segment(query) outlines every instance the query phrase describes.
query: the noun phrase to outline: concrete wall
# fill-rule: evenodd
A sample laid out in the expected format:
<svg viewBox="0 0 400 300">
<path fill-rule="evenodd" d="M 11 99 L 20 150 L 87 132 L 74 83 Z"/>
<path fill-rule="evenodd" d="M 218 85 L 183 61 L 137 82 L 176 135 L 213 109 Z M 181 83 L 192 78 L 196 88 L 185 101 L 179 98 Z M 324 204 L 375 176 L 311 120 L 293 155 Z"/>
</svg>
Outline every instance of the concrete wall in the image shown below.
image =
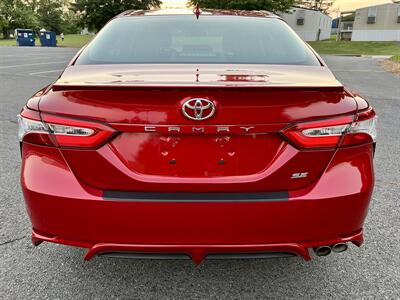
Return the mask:
<svg viewBox="0 0 400 300">
<path fill-rule="evenodd" d="M 400 4 L 396 4 L 386 4 L 373 7 L 368 7 L 356 10 L 355 19 L 353 28 L 352 39 L 354 41 L 400 41 L 400 25 L 397 21 L 400 14 Z M 376 13 L 375 23 L 371 24 L 368 24 L 368 14 L 375 11 Z"/>
<path fill-rule="evenodd" d="M 331 34 L 332 18 L 319 11 L 303 9 L 299 8 L 292 8 L 289 13 L 282 13 L 281 16 L 296 32 L 303 40 L 308 41 L 316 41 L 318 36 L 319 28 L 321 31 L 319 40 L 329 39 Z M 296 21 L 300 18 L 304 18 L 304 25 L 298 25 Z"/>
</svg>

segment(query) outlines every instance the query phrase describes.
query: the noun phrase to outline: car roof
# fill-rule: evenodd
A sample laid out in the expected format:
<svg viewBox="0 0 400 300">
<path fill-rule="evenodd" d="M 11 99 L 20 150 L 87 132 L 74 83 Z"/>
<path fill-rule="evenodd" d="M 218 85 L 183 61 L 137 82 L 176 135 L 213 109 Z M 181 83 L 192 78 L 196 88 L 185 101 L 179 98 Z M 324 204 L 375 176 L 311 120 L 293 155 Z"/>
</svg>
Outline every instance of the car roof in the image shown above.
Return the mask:
<svg viewBox="0 0 400 300">
<path fill-rule="evenodd" d="M 226 16 L 232 16 L 255 17 L 280 18 L 280 17 L 268 11 L 261 10 L 259 11 L 233 10 L 211 9 L 201 9 L 200 17 L 203 15 Z M 156 10 L 129 10 L 121 13 L 115 17 L 118 18 L 123 17 L 142 16 L 154 16 L 177 15 L 195 15 L 197 11 L 188 9 L 160 9 Z"/>
</svg>

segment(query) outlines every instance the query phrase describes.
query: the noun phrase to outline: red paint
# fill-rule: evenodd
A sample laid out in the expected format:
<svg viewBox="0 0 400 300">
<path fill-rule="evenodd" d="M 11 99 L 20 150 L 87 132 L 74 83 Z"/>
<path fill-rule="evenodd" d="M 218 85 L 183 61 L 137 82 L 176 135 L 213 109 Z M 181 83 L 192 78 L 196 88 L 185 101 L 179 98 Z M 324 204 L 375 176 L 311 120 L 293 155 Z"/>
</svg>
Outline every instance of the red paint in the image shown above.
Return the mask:
<svg viewBox="0 0 400 300">
<path fill-rule="evenodd" d="M 53 236 L 53 241 L 69 240 L 69 244 L 90 248 L 99 243 L 153 245 L 234 245 L 265 245 L 287 243 L 306 244 L 308 248 L 323 244 L 327 240 L 345 237 L 361 229 L 366 215 L 373 182 L 371 164 L 370 145 L 339 150 L 331 164 L 318 181 L 304 188 L 290 191 L 290 200 L 286 202 L 238 203 L 145 203 L 106 201 L 101 198 L 101 190 L 91 188 L 78 181 L 57 149 L 48 147 L 25 144 L 23 154 L 25 158 L 22 171 L 22 184 L 25 198 L 34 229 L 48 236 Z M 39 171 L 41 176 L 35 176 Z"/>
<path fill-rule="evenodd" d="M 364 121 L 374 117 L 374 113 L 360 96 L 354 97 L 343 89 L 325 65 L 319 67 L 251 65 L 144 65 L 74 66 L 73 61 L 55 84 L 33 96 L 21 114 L 25 118 L 61 125 L 92 129 L 94 133 L 90 137 L 62 136 L 47 132 L 26 134 L 22 143 L 21 185 L 33 229 L 32 240 L 35 245 L 46 241 L 88 248 L 86 259 L 108 251 L 179 252 L 186 253 L 198 264 L 210 253 L 280 251 L 293 253 L 309 260 L 309 248 L 341 242 L 352 242 L 359 246 L 363 242 L 362 230 L 374 184 L 372 138 L 369 134 L 353 132 L 336 137 L 303 138 L 302 131 L 309 128 L 326 127 Z M 285 201 L 235 202 L 159 202 L 107 200 L 102 197 L 104 190 L 149 192 L 288 192 L 289 198 Z M 194 97 L 209 99 L 215 106 L 215 115 L 204 121 L 189 120 L 181 111 L 183 102 Z M 305 177 L 293 178 L 293 174 L 308 173 Z"/>
</svg>

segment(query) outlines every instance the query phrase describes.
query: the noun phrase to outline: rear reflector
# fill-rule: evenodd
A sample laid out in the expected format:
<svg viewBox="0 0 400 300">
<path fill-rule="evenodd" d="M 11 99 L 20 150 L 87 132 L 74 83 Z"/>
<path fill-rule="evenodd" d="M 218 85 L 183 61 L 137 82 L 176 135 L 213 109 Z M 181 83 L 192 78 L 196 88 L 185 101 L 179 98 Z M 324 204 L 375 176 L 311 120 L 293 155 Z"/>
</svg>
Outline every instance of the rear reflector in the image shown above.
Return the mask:
<svg viewBox="0 0 400 300">
<path fill-rule="evenodd" d="M 317 148 L 334 148 L 340 146 L 358 145 L 375 141 L 376 135 L 376 125 L 377 119 L 372 107 L 354 116 L 345 116 L 322 120 L 300 123 L 288 127 L 281 131 L 281 132 L 287 139 L 300 148 L 306 149 Z"/>
<path fill-rule="evenodd" d="M 19 126 L 18 133 L 19 140 L 21 141 L 50 146 L 88 148 L 95 148 L 99 146 L 114 134 L 115 130 L 103 124 L 95 122 L 78 120 L 56 116 L 45 114 L 40 115 L 38 112 L 32 111 L 25 108 L 18 117 L 18 122 Z"/>
</svg>

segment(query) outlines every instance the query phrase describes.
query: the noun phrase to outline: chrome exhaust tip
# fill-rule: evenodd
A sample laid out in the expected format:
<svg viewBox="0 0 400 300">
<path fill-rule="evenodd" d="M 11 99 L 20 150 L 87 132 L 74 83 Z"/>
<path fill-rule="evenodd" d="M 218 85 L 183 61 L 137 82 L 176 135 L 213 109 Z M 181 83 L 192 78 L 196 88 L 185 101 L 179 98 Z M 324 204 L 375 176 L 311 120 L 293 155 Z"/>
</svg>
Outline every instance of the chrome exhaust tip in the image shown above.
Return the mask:
<svg viewBox="0 0 400 300">
<path fill-rule="evenodd" d="M 329 246 L 319 246 L 321 247 L 314 248 L 314 252 L 315 252 L 317 256 L 326 256 L 330 254 L 331 252 L 331 247 Z"/>
<path fill-rule="evenodd" d="M 349 248 L 348 247 L 346 243 L 337 243 L 332 246 L 332 251 L 336 253 L 340 253 L 345 251 Z"/>
</svg>

